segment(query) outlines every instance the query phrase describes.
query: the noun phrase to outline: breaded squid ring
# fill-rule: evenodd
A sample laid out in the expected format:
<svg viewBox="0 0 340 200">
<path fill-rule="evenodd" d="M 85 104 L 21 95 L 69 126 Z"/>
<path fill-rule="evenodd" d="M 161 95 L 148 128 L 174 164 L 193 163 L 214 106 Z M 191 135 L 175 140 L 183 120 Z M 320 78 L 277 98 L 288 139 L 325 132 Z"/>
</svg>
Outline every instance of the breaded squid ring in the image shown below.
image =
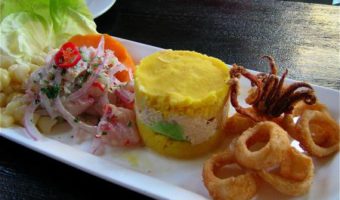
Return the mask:
<svg viewBox="0 0 340 200">
<path fill-rule="evenodd" d="M 210 194 L 215 200 L 246 200 L 250 199 L 255 195 L 257 190 L 256 175 L 252 172 L 247 172 L 244 174 L 223 179 L 220 178 L 215 175 L 215 171 L 220 168 L 226 165 L 235 163 L 234 155 L 230 152 L 222 152 L 214 155 L 208 160 L 204 163 L 203 172 L 202 174 L 204 183 Z"/>
<path fill-rule="evenodd" d="M 263 169 L 274 166 L 281 163 L 282 159 L 286 152 L 290 147 L 290 141 L 287 132 L 274 122 L 267 121 L 263 122 L 259 122 L 256 126 L 245 131 L 237 140 L 235 146 L 235 157 L 238 163 L 243 166 L 252 169 L 258 170 Z M 266 142 L 266 145 L 260 149 L 256 151 L 252 151 L 247 147 L 259 141 Z M 267 140 L 268 136 L 270 138 Z"/>
<path fill-rule="evenodd" d="M 259 171 L 258 174 L 263 180 L 270 184 L 270 185 L 281 193 L 293 196 L 298 196 L 307 193 L 312 183 L 314 175 L 314 166 L 311 158 L 299 152 L 292 147 L 287 154 L 288 158 L 285 160 L 289 163 L 284 167 L 288 169 L 282 170 L 282 165 L 279 174 L 271 173 L 264 170 Z M 294 170 L 292 174 L 288 175 L 289 171 L 285 170 Z M 300 165 L 298 169 L 295 169 L 297 164 Z M 287 176 L 291 176 L 288 179 Z M 283 160 L 282 164 L 285 162 Z"/>
<path fill-rule="evenodd" d="M 305 150 L 311 155 L 319 157 L 323 157 L 331 154 L 339 150 L 339 141 L 340 135 L 339 124 L 333 119 L 331 117 L 328 113 L 312 110 L 305 110 L 299 119 L 296 125 L 296 140 L 300 141 L 300 146 Z"/>
<path fill-rule="evenodd" d="M 256 125 L 256 122 L 254 121 L 250 118 L 241 114 L 236 112 L 235 114 L 228 118 L 226 122 L 224 127 L 224 131 L 226 135 L 240 135 L 246 130 Z M 245 110 L 249 110 L 249 112 L 252 112 L 254 110 L 251 108 Z"/>
<path fill-rule="evenodd" d="M 293 112 L 292 110 L 292 114 L 295 118 L 297 116 L 301 116 L 304 111 L 309 110 L 316 110 L 322 112 L 329 112 L 327 106 L 318 101 L 315 104 L 309 105 L 302 101 L 300 102 L 298 102 L 294 107 Z"/>
<path fill-rule="evenodd" d="M 288 134 L 290 136 L 294 139 L 296 138 L 296 134 L 295 123 L 293 117 L 293 115 L 291 114 L 284 114 L 284 116 L 283 117 L 276 120 L 275 122 L 283 128 Z"/>
<path fill-rule="evenodd" d="M 293 147 L 291 147 L 288 151 L 280 165 L 280 175 L 285 178 L 292 179 L 297 181 L 301 181 L 305 180 L 309 173 L 308 170 L 313 170 L 313 163 L 311 157 L 305 155 L 297 150 Z"/>
</svg>

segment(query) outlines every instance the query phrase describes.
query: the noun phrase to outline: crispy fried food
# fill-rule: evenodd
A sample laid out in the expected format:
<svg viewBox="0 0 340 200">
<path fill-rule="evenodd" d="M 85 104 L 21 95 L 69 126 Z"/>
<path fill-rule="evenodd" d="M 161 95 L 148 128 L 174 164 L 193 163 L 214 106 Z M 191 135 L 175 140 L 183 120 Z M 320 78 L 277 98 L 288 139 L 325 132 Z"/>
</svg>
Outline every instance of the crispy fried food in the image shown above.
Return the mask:
<svg viewBox="0 0 340 200">
<path fill-rule="evenodd" d="M 321 102 L 318 101 L 314 104 L 310 105 L 303 102 L 298 102 L 295 106 L 292 112 L 293 116 L 301 116 L 304 111 L 307 110 L 316 110 L 322 112 L 328 112 L 328 109 L 326 105 L 321 103 Z"/>
<path fill-rule="evenodd" d="M 296 82 L 289 85 L 284 85 L 284 80 L 288 73 L 288 69 L 284 72 L 281 78 L 277 76 L 277 67 L 273 58 L 269 56 L 264 56 L 262 57 L 268 59 L 271 72 L 268 74 L 264 73 L 260 73 L 256 75 L 252 74 L 243 67 L 234 64 L 230 71 L 230 76 L 231 78 L 229 82 L 230 86 L 230 99 L 231 103 L 237 112 L 243 115 L 247 116 L 255 121 L 259 121 L 270 120 L 274 118 L 280 117 L 283 113 L 287 114 L 291 113 L 296 103 L 302 101 L 307 104 L 311 105 L 316 102 L 316 97 L 313 89 L 310 84 L 303 82 Z M 239 91 L 239 79 L 241 75 L 250 80 L 252 87 L 249 95 L 246 99 L 246 103 L 250 105 L 257 111 L 253 113 L 239 105 L 237 98 Z"/>
<path fill-rule="evenodd" d="M 238 113 L 235 113 L 234 115 L 228 118 L 225 124 L 224 128 L 224 132 L 228 135 L 239 135 L 249 128 L 255 126 L 256 122 L 249 118 L 249 117 L 242 115 Z M 251 110 L 253 110 L 252 107 Z"/>
<path fill-rule="evenodd" d="M 280 126 L 273 122 L 268 121 L 264 122 L 260 122 L 255 126 L 245 131 L 237 140 L 235 146 L 235 157 L 238 163 L 243 166 L 252 169 L 258 170 L 263 169 L 274 166 L 280 164 L 286 152 L 290 147 L 290 141 L 287 133 Z M 252 151 L 248 148 L 259 142 L 263 142 L 267 143 L 261 149 L 254 151 Z"/>
<path fill-rule="evenodd" d="M 305 155 L 297 150 L 293 147 L 291 147 L 288 151 L 283 160 L 280 166 L 280 175 L 285 178 L 290 179 L 292 179 L 297 181 L 301 181 L 305 179 L 308 175 L 308 170 L 311 170 L 311 165 L 313 165 L 312 160 L 310 157 Z"/>
<path fill-rule="evenodd" d="M 314 175 L 314 166 L 311 158 L 301 153 L 294 149 L 291 149 L 287 154 L 285 158 L 286 163 L 282 162 L 283 166 L 281 164 L 282 169 L 281 169 L 279 174 L 274 173 L 263 170 L 259 171 L 258 174 L 262 179 L 270 184 L 270 185 L 281 193 L 293 196 L 298 196 L 307 193 L 312 183 Z M 293 170 L 290 173 L 289 170 Z"/>
<path fill-rule="evenodd" d="M 333 119 L 327 113 L 313 110 L 307 110 L 303 112 L 296 125 L 296 130 L 295 139 L 300 142 L 300 146 L 310 154 L 319 157 L 323 157 L 331 154 L 339 150 L 339 144 L 340 132 L 338 123 Z"/>
<path fill-rule="evenodd" d="M 284 114 L 284 116 L 280 118 L 276 118 L 272 120 L 279 125 L 294 139 L 297 137 L 296 134 L 296 130 L 295 123 L 293 119 L 293 115 L 291 114 Z"/>
<path fill-rule="evenodd" d="M 224 129 L 226 134 L 234 138 L 228 145 L 226 155 L 218 154 L 207 161 L 203 169 L 204 182 L 211 196 L 215 199 L 231 199 L 228 195 L 230 188 L 226 189 L 225 184 L 214 175 L 214 170 L 222 165 L 235 162 L 246 170 L 251 170 L 281 193 L 293 196 L 298 196 L 307 193 L 313 181 L 314 175 L 314 166 L 311 156 L 324 157 L 340 150 L 340 126 L 331 116 L 327 107 L 316 99 L 314 90 L 310 84 L 303 82 L 297 82 L 290 84 L 283 84 L 288 72 L 284 71 L 281 78 L 277 76 L 277 67 L 272 57 L 264 56 L 269 61 L 270 73 L 259 73 L 255 75 L 251 73 L 242 66 L 234 64 L 230 71 L 230 102 L 237 112 L 227 120 Z M 239 80 L 242 75 L 251 82 L 251 87 L 245 100 L 251 107 L 245 108 L 240 105 L 237 98 L 240 90 Z M 290 135 L 292 139 L 299 141 L 300 145 L 309 155 L 300 152 L 290 145 Z M 234 199 L 243 199 L 241 188 L 232 189 L 238 194 L 231 193 Z M 239 175 L 237 179 L 242 180 Z"/>
<path fill-rule="evenodd" d="M 255 195 L 257 190 L 256 175 L 252 172 L 246 172 L 244 174 L 223 179 L 216 176 L 215 173 L 218 169 L 226 165 L 235 163 L 234 155 L 230 152 L 223 152 L 218 154 L 213 155 L 210 159 L 205 162 L 203 170 L 203 180 L 205 185 L 208 190 L 210 195 L 216 200 L 246 200 L 250 199 Z"/>
</svg>

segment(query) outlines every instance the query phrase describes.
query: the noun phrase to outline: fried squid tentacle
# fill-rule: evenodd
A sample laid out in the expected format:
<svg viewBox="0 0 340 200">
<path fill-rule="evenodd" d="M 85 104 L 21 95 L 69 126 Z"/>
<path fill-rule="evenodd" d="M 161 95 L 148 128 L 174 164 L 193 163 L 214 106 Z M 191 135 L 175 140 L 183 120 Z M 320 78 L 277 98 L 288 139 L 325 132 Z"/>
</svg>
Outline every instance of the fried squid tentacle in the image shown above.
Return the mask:
<svg viewBox="0 0 340 200">
<path fill-rule="evenodd" d="M 310 105 L 316 103 L 316 97 L 313 88 L 308 83 L 302 82 L 297 82 L 284 87 L 284 80 L 288 73 L 288 70 L 285 71 L 280 79 L 277 75 L 277 66 L 274 60 L 271 56 L 264 56 L 261 58 L 266 58 L 269 62 L 269 66 L 271 70 L 269 74 L 261 73 L 254 75 L 241 66 L 234 64 L 230 71 L 230 75 L 232 79 L 230 86 L 231 96 L 231 103 L 239 113 L 249 117 L 253 120 L 256 121 L 268 120 L 279 117 L 284 113 L 291 113 L 296 103 L 303 100 L 305 103 Z M 241 76 L 243 76 L 250 80 L 252 87 L 250 94 L 246 99 L 246 103 L 252 106 L 256 112 L 252 113 L 239 105 L 237 99 L 237 95 L 239 91 L 238 81 Z M 304 90 L 299 91 L 302 88 L 307 88 Z"/>
<path fill-rule="evenodd" d="M 266 55 L 261 57 L 262 59 L 265 58 L 269 61 L 269 65 L 271 70 L 271 73 L 269 74 L 277 75 L 277 66 L 273 58 L 273 57 Z"/>
</svg>

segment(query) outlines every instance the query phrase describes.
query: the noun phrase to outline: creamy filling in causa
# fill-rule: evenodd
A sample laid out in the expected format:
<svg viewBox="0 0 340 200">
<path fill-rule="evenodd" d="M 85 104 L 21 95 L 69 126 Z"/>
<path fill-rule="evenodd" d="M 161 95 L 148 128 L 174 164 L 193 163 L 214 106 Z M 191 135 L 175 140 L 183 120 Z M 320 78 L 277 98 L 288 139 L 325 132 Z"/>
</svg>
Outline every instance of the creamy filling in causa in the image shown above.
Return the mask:
<svg viewBox="0 0 340 200">
<path fill-rule="evenodd" d="M 227 105 L 216 116 L 209 119 L 205 119 L 201 117 L 194 117 L 183 115 L 179 115 L 175 113 L 169 113 L 165 116 L 161 112 L 154 109 L 145 107 L 142 109 L 136 107 L 136 111 L 137 117 L 143 124 L 147 126 L 153 131 L 157 133 L 168 137 L 172 139 L 181 141 L 185 141 L 189 142 L 194 145 L 199 144 L 206 141 L 218 131 L 221 127 L 226 118 L 227 114 Z"/>
</svg>

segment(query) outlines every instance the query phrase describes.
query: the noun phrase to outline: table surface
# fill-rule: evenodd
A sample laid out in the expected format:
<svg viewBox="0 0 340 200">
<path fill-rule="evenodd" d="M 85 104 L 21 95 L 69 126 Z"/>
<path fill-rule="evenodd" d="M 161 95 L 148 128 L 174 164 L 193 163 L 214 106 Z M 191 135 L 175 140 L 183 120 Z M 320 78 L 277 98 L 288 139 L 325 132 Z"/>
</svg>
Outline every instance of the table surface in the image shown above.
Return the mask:
<svg viewBox="0 0 340 200">
<path fill-rule="evenodd" d="M 99 32 L 165 48 L 193 50 L 217 57 L 230 64 L 236 63 L 251 69 L 262 71 L 267 71 L 267 64 L 259 58 L 263 55 L 272 55 L 280 67 L 280 74 L 286 68 L 290 69 L 288 77 L 340 90 L 340 58 L 339 54 L 340 8 L 335 6 L 282 1 L 275 1 L 265 0 L 253 2 L 246 1 L 214 0 L 173 0 L 163 1 L 155 0 L 143 1 L 131 0 L 127 1 L 118 0 L 114 6 L 105 14 L 95 19 Z M 149 198 L 87 174 L 20 146 L 3 138 L 0 138 L 0 199 L 94 199 L 102 196 L 113 197 L 120 197 L 126 199 L 149 199 Z"/>
</svg>

